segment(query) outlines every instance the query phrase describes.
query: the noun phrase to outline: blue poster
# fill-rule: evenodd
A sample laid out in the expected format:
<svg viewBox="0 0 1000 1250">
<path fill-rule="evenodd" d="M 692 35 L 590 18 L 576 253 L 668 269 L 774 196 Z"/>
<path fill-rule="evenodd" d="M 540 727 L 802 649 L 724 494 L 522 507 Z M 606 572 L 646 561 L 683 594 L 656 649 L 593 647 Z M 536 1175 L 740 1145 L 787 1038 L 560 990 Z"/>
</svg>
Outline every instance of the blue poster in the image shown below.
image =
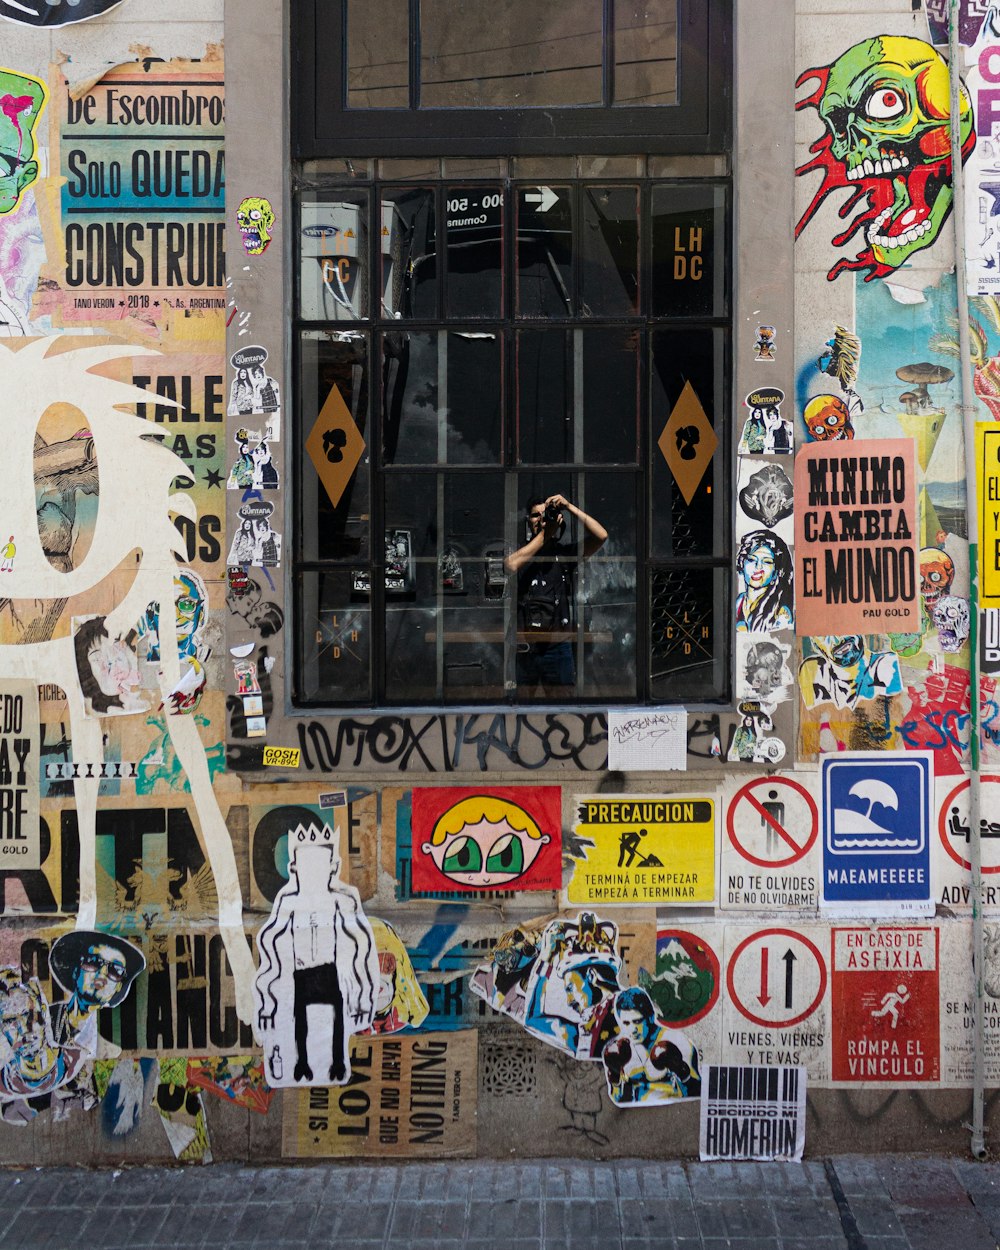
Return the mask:
<svg viewBox="0 0 1000 1250">
<path fill-rule="evenodd" d="M 933 771 L 930 753 L 897 753 L 842 753 L 821 759 L 823 842 L 823 903 L 843 913 L 877 916 L 930 914 L 933 910 L 930 880 L 930 825 Z"/>
</svg>

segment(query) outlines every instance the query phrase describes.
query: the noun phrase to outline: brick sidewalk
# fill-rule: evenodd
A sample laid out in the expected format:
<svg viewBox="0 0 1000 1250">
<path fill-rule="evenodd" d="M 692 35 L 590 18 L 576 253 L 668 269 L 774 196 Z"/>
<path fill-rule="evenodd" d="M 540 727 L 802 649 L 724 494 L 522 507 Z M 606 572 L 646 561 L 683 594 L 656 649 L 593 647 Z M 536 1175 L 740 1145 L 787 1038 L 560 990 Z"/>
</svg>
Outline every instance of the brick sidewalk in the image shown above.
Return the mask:
<svg viewBox="0 0 1000 1250">
<path fill-rule="evenodd" d="M 742 1164 L 537 1161 L 245 1168 L 224 1165 L 94 1171 L 61 1168 L 0 1172 L 0 1247 L 49 1247 L 55 1250 L 138 1250 L 145 1248 L 341 1247 L 345 1250 L 467 1248 L 517 1250 L 879 1250 L 997 1250 L 1000 1227 L 1000 1165 L 908 1156 L 845 1156 L 800 1164 Z"/>
</svg>

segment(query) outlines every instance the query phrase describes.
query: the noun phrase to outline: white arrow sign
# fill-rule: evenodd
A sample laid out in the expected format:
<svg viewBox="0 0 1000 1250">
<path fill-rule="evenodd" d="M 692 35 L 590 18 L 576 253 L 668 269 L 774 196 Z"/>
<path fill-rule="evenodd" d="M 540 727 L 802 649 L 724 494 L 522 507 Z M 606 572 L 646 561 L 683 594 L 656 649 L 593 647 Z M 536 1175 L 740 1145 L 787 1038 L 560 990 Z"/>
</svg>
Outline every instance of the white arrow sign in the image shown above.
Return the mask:
<svg viewBox="0 0 1000 1250">
<path fill-rule="evenodd" d="M 553 205 L 558 202 L 559 196 L 550 187 L 544 186 L 534 191 L 525 191 L 524 198 L 526 203 L 534 203 L 538 205 L 537 211 L 543 213 L 549 211 Z"/>
</svg>

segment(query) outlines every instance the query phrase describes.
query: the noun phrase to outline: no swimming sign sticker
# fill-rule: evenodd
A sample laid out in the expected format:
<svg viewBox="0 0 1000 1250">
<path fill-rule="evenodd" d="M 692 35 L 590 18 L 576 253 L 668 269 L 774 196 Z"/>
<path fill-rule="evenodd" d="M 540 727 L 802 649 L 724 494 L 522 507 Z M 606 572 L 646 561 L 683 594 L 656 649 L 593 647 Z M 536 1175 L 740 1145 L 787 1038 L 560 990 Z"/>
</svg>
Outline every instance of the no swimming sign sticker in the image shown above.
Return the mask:
<svg viewBox="0 0 1000 1250">
<path fill-rule="evenodd" d="M 933 912 L 930 890 L 929 833 L 933 770 L 930 752 L 889 753 L 844 753 L 821 761 L 823 852 L 822 904 L 842 914 L 923 915 Z"/>
</svg>

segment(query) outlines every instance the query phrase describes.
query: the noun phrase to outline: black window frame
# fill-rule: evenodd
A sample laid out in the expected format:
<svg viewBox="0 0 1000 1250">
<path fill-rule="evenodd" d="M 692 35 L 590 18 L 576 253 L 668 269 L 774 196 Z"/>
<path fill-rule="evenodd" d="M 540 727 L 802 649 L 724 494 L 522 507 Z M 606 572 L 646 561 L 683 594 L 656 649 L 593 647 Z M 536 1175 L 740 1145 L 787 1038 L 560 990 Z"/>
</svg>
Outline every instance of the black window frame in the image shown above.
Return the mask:
<svg viewBox="0 0 1000 1250">
<path fill-rule="evenodd" d="M 291 0 L 292 71 L 291 78 L 292 153 L 297 160 L 366 156 L 557 155 L 589 150 L 602 153 L 709 154 L 726 152 L 731 142 L 732 94 L 732 0 L 678 0 L 678 101 L 675 105 L 621 106 L 609 104 L 554 108 L 418 108 L 419 0 L 409 0 L 410 29 L 418 34 L 410 45 L 410 107 L 404 108 L 347 109 L 345 60 L 347 0 Z M 612 99 L 614 58 L 610 40 L 605 40 L 602 73 L 605 101 Z M 613 34 L 613 0 L 603 0 L 604 30 Z"/>
<path fill-rule="evenodd" d="M 723 183 L 728 187 L 725 253 L 728 295 L 725 317 L 653 317 L 648 289 L 635 318 L 598 318 L 598 323 L 641 323 L 639 462 L 635 476 L 637 542 L 636 637 L 637 698 L 613 704 L 661 706 L 668 700 L 652 698 L 648 581 L 658 561 L 647 551 L 651 467 L 647 457 L 657 454 L 649 407 L 652 334 L 658 326 L 702 327 L 721 332 L 719 410 L 715 411 L 717 480 L 731 502 L 734 485 L 732 436 L 727 415 L 734 401 L 733 197 L 729 160 L 733 139 L 733 0 L 677 0 L 677 103 L 671 105 L 613 106 L 614 47 L 606 38 L 603 53 L 603 104 L 558 108 L 419 108 L 420 43 L 409 44 L 410 95 L 408 108 L 347 108 L 347 0 L 290 0 L 291 147 L 298 189 L 333 183 L 353 191 L 368 190 L 374 207 L 377 186 L 410 181 L 409 175 L 381 173 L 381 160 L 504 157 L 505 213 L 510 213 L 514 185 L 544 181 L 517 169 L 518 157 L 557 157 L 564 166 L 548 180 L 562 184 L 639 184 L 647 208 L 651 185 L 667 182 Z M 303 560 L 303 492 L 295 486 L 291 587 L 294 604 L 292 706 L 310 711 L 429 706 L 448 712 L 462 709 L 459 703 L 402 703 L 379 696 L 385 673 L 377 656 L 372 656 L 373 701 L 303 696 L 302 574 L 327 562 Z M 730 525 L 716 554 L 671 559 L 668 566 L 709 568 L 722 579 L 725 603 L 714 609 L 723 638 L 713 663 L 726 665 L 716 691 L 672 700 L 694 706 L 724 706 L 732 701 L 732 534 Z M 321 326 L 299 316 L 299 257 L 293 261 L 295 287 L 291 353 L 295 390 L 294 421 L 290 439 L 295 483 L 310 467 L 302 443 L 315 414 L 302 411 L 302 333 Z M 565 161 L 581 153 L 641 158 L 641 172 L 589 177 L 582 160 L 576 174 L 564 174 Z M 413 178 L 414 185 L 454 185 L 495 181 L 490 175 L 440 171 Z M 372 308 L 361 322 L 337 322 L 338 327 L 359 329 L 369 341 L 369 369 L 374 370 L 380 320 Z M 473 706 L 508 711 L 545 707 L 505 695 Z M 373 447 L 370 467 L 374 526 L 379 522 L 376 481 L 384 472 L 380 450 Z M 375 550 L 370 602 L 373 618 L 385 607 Z M 449 328 L 442 293 L 441 318 L 397 323 L 399 329 Z M 604 32 L 613 32 L 614 0 L 603 0 Z M 419 0 L 407 0 L 410 28 L 419 32 Z M 512 401 L 511 352 L 504 359 L 508 407 Z M 639 262 L 644 281 L 648 276 L 649 234 Z M 373 283 L 378 257 L 372 230 L 369 270 Z M 499 320 L 517 333 L 510 303 Z M 535 322 L 536 326 L 579 325 L 579 319 Z M 608 703 L 590 695 L 572 703 L 580 707 Z M 716 158 L 713 164 L 683 164 L 686 157 Z M 654 170 L 651 157 L 679 157 Z M 369 387 L 370 417 L 378 399 Z M 510 278 L 513 248 L 503 263 Z M 518 472 L 518 465 L 506 463 L 503 470 Z M 298 238 L 298 203 L 293 214 Z"/>
<path fill-rule="evenodd" d="M 726 588 L 715 659 L 730 655 L 734 628 L 729 608 L 732 597 L 732 533 L 727 529 L 716 552 L 656 558 L 649 552 L 651 473 L 649 457 L 658 455 L 651 403 L 652 337 L 657 331 L 704 331 L 720 335 L 721 397 L 713 422 L 720 446 L 715 454 L 715 479 L 727 501 L 733 497 L 732 438 L 727 419 L 733 400 L 733 289 L 729 283 L 724 311 L 716 316 L 653 314 L 651 229 L 645 228 L 639 261 L 642 296 L 634 315 L 585 317 L 578 312 L 564 318 L 519 317 L 514 310 L 514 232 L 518 189 L 538 184 L 508 174 L 495 180 L 504 187 L 504 216 L 512 231 L 504 261 L 507 304 L 501 316 L 479 319 L 451 318 L 446 315 L 447 261 L 440 275 L 439 315 L 392 320 L 379 314 L 372 298 L 366 318 L 331 322 L 301 317 L 299 310 L 299 265 L 295 267 L 292 359 L 296 385 L 294 459 L 296 483 L 313 470 L 302 444 L 316 414 L 302 410 L 303 336 L 327 328 L 361 334 L 368 344 L 367 427 L 372 535 L 385 529 L 384 496 L 386 479 L 400 473 L 454 471 L 456 466 L 385 464 L 382 453 L 378 350 L 379 336 L 387 329 L 423 333 L 461 329 L 499 329 L 506 345 L 502 355 L 506 409 L 504 451 L 498 465 L 471 466 L 467 472 L 513 474 L 515 478 L 544 472 L 543 466 L 519 463 L 515 446 L 516 392 L 514 343 L 520 330 L 631 328 L 639 331 L 637 463 L 565 465 L 568 474 L 599 472 L 621 475 L 634 495 L 636 527 L 635 643 L 636 695 L 607 701 L 588 694 L 569 701 L 571 706 L 662 706 L 680 703 L 720 707 L 732 701 L 731 665 L 719 693 L 656 699 L 651 645 L 650 580 L 657 572 L 703 571 L 721 577 Z M 306 522 L 302 489 L 296 489 L 293 559 L 294 674 L 291 703 L 302 709 L 428 707 L 425 699 L 400 700 L 385 694 L 384 630 L 379 632 L 371 659 L 372 699 L 310 698 L 304 694 L 303 576 L 319 575 L 345 565 L 344 560 L 304 558 L 302 547 Z M 657 186 L 713 186 L 723 189 L 727 223 L 721 259 L 726 274 L 732 271 L 733 195 L 729 177 L 654 177 L 648 176 L 553 179 L 579 195 L 584 186 L 638 186 L 640 215 L 650 222 L 653 191 Z M 332 191 L 368 194 L 368 269 L 372 292 L 378 289 L 380 193 L 401 185 L 397 177 L 310 176 L 299 178 L 298 192 Z M 433 704 L 448 711 L 468 706 L 513 710 L 545 706 L 508 691 L 499 697 Z M 438 218 L 447 190 L 466 184 L 480 187 L 492 178 L 441 174 L 434 178 L 415 178 L 413 187 L 434 186 Z M 378 543 L 371 543 L 372 574 L 369 607 L 372 621 L 383 618 L 386 604 Z M 299 232 L 299 197 L 297 193 L 294 221 Z"/>
</svg>

